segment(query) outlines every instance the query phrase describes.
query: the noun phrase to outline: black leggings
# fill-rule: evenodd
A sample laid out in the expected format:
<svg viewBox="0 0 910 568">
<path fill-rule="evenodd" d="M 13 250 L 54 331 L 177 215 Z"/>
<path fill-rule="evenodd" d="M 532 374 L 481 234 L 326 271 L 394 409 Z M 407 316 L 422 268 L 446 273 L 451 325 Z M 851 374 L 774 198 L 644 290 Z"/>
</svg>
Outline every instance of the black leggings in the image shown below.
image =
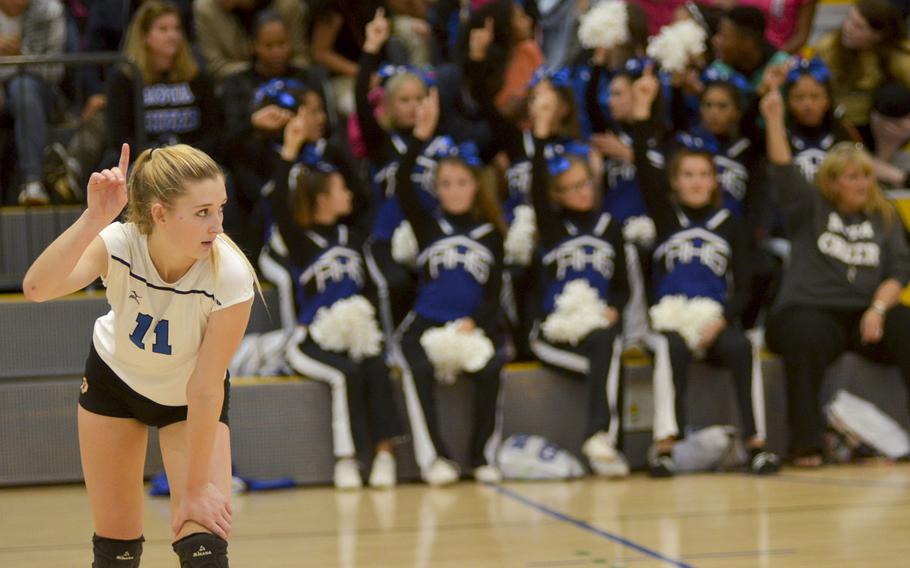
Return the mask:
<svg viewBox="0 0 910 568">
<path fill-rule="evenodd" d="M 354 457 L 357 452 L 366 453 L 372 449 L 370 434 L 373 443 L 401 436 L 403 431 L 394 401 L 392 388 L 382 354 L 357 362 L 343 354 L 324 350 L 309 337 L 292 347 L 288 352 L 288 362 L 295 371 L 307 377 L 329 383 L 332 395 L 332 414 L 333 444 L 336 457 Z"/>
<path fill-rule="evenodd" d="M 753 396 L 754 381 L 762 381 L 760 374 L 753 376 L 753 350 L 751 344 L 739 326 L 729 325 L 719 334 L 714 343 L 705 353 L 705 361 L 731 371 L 742 423 L 743 438 L 748 439 L 760 433 L 764 436 L 764 424 L 757 424 L 756 414 L 764 415 L 763 395 L 759 401 L 762 408 L 756 411 Z M 676 428 L 679 435 L 683 434 L 687 425 L 686 412 L 686 394 L 688 383 L 688 368 L 693 359 L 693 355 L 685 341 L 677 332 L 662 332 L 668 344 L 674 394 L 674 404 Z M 760 382 L 757 387 L 763 387 Z"/>
<path fill-rule="evenodd" d="M 436 390 L 437 382 L 433 366 L 420 343 L 420 338 L 426 330 L 442 325 L 417 315 L 411 312 L 402 324 L 401 346 L 409 371 L 404 378 L 408 412 L 410 419 L 415 452 L 418 464 L 422 469 L 428 467 L 436 457 L 451 458 L 441 434 L 436 403 Z M 470 455 L 471 465 L 475 467 L 486 465 L 493 456 L 487 454 L 488 447 L 496 432 L 496 417 L 502 362 L 496 354 L 479 372 L 466 374 L 475 381 L 474 409 L 474 425 L 471 438 Z"/>
<path fill-rule="evenodd" d="M 876 362 L 897 364 L 910 393 L 910 309 L 899 304 L 886 314 L 883 338 L 879 343 L 866 345 L 861 342 L 860 325 L 864 310 L 840 310 L 801 305 L 791 306 L 775 311 L 769 319 L 766 332 L 768 346 L 783 357 L 788 393 L 788 409 L 790 424 L 791 449 L 800 454 L 820 452 L 826 422 L 818 398 L 827 367 L 846 351 L 854 351 Z"/>
<path fill-rule="evenodd" d="M 621 331 L 618 325 L 593 330 L 577 345 L 549 342 L 542 337 L 539 331 L 539 325 L 535 325 L 531 335 L 531 349 L 542 362 L 585 377 L 588 389 L 588 402 L 585 440 L 600 432 L 607 432 L 615 448 L 619 446 L 622 410 L 621 354 L 622 346 L 616 341 Z"/>
</svg>

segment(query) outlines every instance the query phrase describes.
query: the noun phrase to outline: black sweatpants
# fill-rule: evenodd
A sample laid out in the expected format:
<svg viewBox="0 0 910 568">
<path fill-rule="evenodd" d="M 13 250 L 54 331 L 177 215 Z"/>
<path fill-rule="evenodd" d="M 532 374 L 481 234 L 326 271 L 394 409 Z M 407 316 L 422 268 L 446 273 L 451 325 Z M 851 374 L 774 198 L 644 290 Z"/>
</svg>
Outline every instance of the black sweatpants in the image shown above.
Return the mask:
<svg viewBox="0 0 910 568">
<path fill-rule="evenodd" d="M 357 362 L 343 354 L 325 350 L 318 346 L 310 336 L 301 341 L 293 343 L 287 353 L 289 365 L 297 372 L 307 377 L 328 383 L 331 388 L 333 441 L 335 457 L 355 457 L 359 453 L 370 453 L 375 442 L 395 438 L 404 434 L 394 400 L 389 374 L 382 354 Z"/>
<path fill-rule="evenodd" d="M 752 345 L 739 326 L 730 325 L 720 333 L 705 355 L 705 362 L 730 370 L 742 422 L 742 435 L 745 440 L 756 435 L 765 438 L 763 382 L 759 364 L 754 366 Z M 682 336 L 675 332 L 661 332 L 668 349 L 670 370 L 672 375 L 672 406 L 661 404 L 660 400 L 669 395 L 665 392 L 670 383 L 655 376 L 655 439 L 683 435 L 687 426 L 686 411 L 686 394 L 688 383 L 688 368 L 694 357 Z M 655 375 L 659 374 L 660 361 L 655 366 Z M 666 415 L 668 411 L 673 413 L 673 417 Z M 658 352 L 656 358 L 662 357 Z"/>
<path fill-rule="evenodd" d="M 621 331 L 618 325 L 593 330 L 577 345 L 559 342 L 550 342 L 543 338 L 539 325 L 535 325 L 531 335 L 531 349 L 542 362 L 570 372 L 585 379 L 588 389 L 587 416 L 584 439 L 586 440 L 599 432 L 607 432 L 614 447 L 619 447 L 621 427 L 622 404 L 621 355 L 622 354 Z"/>
<path fill-rule="evenodd" d="M 889 310 L 885 318 L 883 338 L 879 343 L 864 345 L 861 340 L 860 325 L 864 310 L 840 310 L 801 305 L 791 306 L 775 311 L 769 319 L 766 331 L 767 346 L 782 356 L 785 368 L 788 393 L 788 409 L 790 425 L 791 449 L 801 453 L 821 451 L 826 422 L 818 398 L 827 367 L 846 351 L 854 351 L 876 362 L 898 365 L 910 392 L 910 308 L 900 305 Z"/>
<path fill-rule="evenodd" d="M 443 325 L 412 313 L 406 317 L 400 329 L 402 350 L 408 368 L 403 380 L 414 445 L 416 461 L 421 470 L 428 468 L 437 457 L 451 459 L 441 433 L 437 409 L 436 394 L 437 382 L 433 366 L 420 343 L 420 338 L 426 330 Z M 474 412 L 474 424 L 471 438 L 470 455 L 471 465 L 475 467 L 491 464 L 497 436 L 496 427 L 499 389 L 502 361 L 495 353 L 485 367 L 478 372 L 465 374 L 475 381 Z"/>
</svg>

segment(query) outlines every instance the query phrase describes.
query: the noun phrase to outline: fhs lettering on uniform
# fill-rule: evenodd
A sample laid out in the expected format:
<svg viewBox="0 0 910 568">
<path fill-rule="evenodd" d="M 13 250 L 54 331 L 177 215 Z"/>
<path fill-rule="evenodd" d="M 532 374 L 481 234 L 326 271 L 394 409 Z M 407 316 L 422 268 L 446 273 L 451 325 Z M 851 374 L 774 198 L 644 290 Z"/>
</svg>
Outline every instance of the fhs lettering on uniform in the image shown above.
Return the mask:
<svg viewBox="0 0 910 568">
<path fill-rule="evenodd" d="M 489 277 L 494 256 L 489 249 L 476 241 L 464 235 L 454 235 L 437 240 L 419 254 L 417 261 L 418 266 L 427 266 L 432 279 L 437 279 L 441 270 L 453 270 L 460 266 L 481 284 L 485 284 Z"/>
<path fill-rule="evenodd" d="M 319 293 L 325 291 L 327 282 L 338 282 L 348 278 L 354 281 L 358 286 L 362 287 L 364 283 L 362 259 L 359 252 L 343 246 L 334 246 L 323 253 L 300 275 L 299 282 L 304 285 L 315 279 L 316 288 Z"/>
<path fill-rule="evenodd" d="M 806 179 L 810 181 L 814 181 L 815 176 L 821 164 L 827 155 L 827 151 L 817 148 L 811 148 L 795 154 L 794 161 L 798 166 Z"/>
<path fill-rule="evenodd" d="M 654 254 L 655 259 L 659 260 L 663 259 L 666 271 L 670 272 L 677 263 L 688 264 L 697 261 L 707 267 L 717 276 L 723 276 L 726 272 L 731 251 L 731 247 L 726 240 L 714 233 L 701 227 L 694 227 L 677 232 L 658 247 Z"/>
<path fill-rule="evenodd" d="M 841 217 L 835 212 L 830 212 L 826 231 L 819 236 L 817 243 L 819 249 L 823 254 L 849 265 L 875 267 L 880 265 L 880 246 L 870 240 L 875 238 L 875 231 L 870 220 L 850 225 L 845 225 Z"/>
<path fill-rule="evenodd" d="M 718 177 L 718 181 L 722 189 L 727 192 L 738 201 L 743 201 L 747 190 L 747 181 L 749 176 L 749 172 L 742 164 L 722 155 L 717 155 L 713 158 L 719 172 Z"/>
<path fill-rule="evenodd" d="M 556 262 L 556 279 L 564 280 L 569 270 L 576 272 L 583 272 L 588 266 L 607 279 L 611 279 L 614 272 L 615 249 L 611 244 L 599 238 L 589 235 L 583 235 L 568 240 L 560 244 L 543 257 L 543 263 L 548 266 Z"/>
</svg>

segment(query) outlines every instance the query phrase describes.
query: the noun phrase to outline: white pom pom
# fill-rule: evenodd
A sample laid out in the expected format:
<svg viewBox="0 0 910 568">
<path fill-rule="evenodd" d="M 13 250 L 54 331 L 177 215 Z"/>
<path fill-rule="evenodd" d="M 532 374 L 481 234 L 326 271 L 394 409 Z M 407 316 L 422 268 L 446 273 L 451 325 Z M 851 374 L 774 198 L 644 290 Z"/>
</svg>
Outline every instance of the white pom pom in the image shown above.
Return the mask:
<svg viewBox="0 0 910 568">
<path fill-rule="evenodd" d="M 579 22 L 578 38 L 582 46 L 586 48 L 594 48 L 601 47 L 609 49 L 629 42 L 628 19 L 628 14 L 625 3 L 621 0 L 605 0 L 593 6 L 590 10 L 580 17 Z"/>
<path fill-rule="evenodd" d="M 546 319 L 541 326 L 544 337 L 549 341 L 576 345 L 588 335 L 593 329 L 610 327 L 610 323 L 605 316 L 605 312 L 608 306 L 599 296 L 597 291 L 584 279 L 578 279 L 567 283 L 560 294 L 556 299 L 556 308 Z"/>
<path fill-rule="evenodd" d="M 634 243 L 649 247 L 653 244 L 656 238 L 656 229 L 653 220 L 649 217 L 645 215 L 641 216 L 628 218 L 623 226 L 623 233 L 624 239 L 628 242 Z"/>
<path fill-rule="evenodd" d="M 309 331 L 315 342 L 322 348 L 329 351 L 346 352 L 356 361 L 380 354 L 383 337 L 376 322 L 374 306 L 362 296 L 356 295 L 338 301 L 328 308 L 323 307 L 318 310 Z"/>
<path fill-rule="evenodd" d="M 393 259 L 397 262 L 411 268 L 415 268 L 418 251 L 418 244 L 415 235 L 411 226 L 408 221 L 403 221 L 395 230 L 392 237 L 391 246 L 391 251 Z"/>
<path fill-rule="evenodd" d="M 660 302 L 649 310 L 653 328 L 662 331 L 674 331 L 682 336 L 690 350 L 699 358 L 704 357 L 704 352 L 698 347 L 702 337 L 702 331 L 705 326 L 723 316 L 723 308 L 719 303 L 712 299 L 704 297 L 698 297 L 690 299 L 681 295 L 663 297 Z"/>
<path fill-rule="evenodd" d="M 462 372 L 478 372 L 490 361 L 494 354 L 494 347 L 491 341 L 480 328 L 476 328 L 469 332 L 458 330 L 459 323 L 457 320 L 440 327 L 431 328 L 424 332 L 420 339 L 420 343 L 434 367 L 437 380 L 444 384 L 453 384 L 458 375 Z"/>
<path fill-rule="evenodd" d="M 536 221 L 534 210 L 529 205 L 518 205 L 514 211 L 514 220 L 510 226 L 504 243 L 505 255 L 505 264 L 510 265 L 528 266 L 531 262 L 535 243 Z"/>
<path fill-rule="evenodd" d="M 664 70 L 671 72 L 678 72 L 684 70 L 691 60 L 705 52 L 706 33 L 704 29 L 692 20 L 685 20 L 671 25 L 663 26 L 658 35 L 652 37 L 647 48 L 647 55 L 657 61 Z"/>
</svg>

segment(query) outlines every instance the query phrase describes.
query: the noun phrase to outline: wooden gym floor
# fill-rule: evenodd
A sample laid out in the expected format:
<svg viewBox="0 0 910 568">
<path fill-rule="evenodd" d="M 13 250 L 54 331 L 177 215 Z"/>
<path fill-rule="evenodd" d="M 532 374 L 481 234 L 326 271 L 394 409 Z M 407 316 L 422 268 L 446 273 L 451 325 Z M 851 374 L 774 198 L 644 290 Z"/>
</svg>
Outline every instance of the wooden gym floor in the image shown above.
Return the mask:
<svg viewBox="0 0 910 568">
<path fill-rule="evenodd" d="M 549 483 L 511 483 L 496 487 L 464 482 L 450 489 L 430 489 L 422 485 L 403 485 L 391 491 L 344 493 L 328 488 L 312 488 L 243 495 L 235 498 L 235 521 L 230 554 L 233 567 L 445 568 L 652 567 L 890 567 L 910 565 L 910 465 L 871 464 L 806 471 L 786 470 L 777 477 L 758 478 L 741 474 L 708 474 L 653 481 L 639 473 L 624 481 L 587 480 Z M 91 518 L 83 486 L 0 489 L 0 567 L 90 567 Z M 167 535 L 167 501 L 156 497 L 147 501 L 143 567 L 176 567 Z"/>
</svg>

